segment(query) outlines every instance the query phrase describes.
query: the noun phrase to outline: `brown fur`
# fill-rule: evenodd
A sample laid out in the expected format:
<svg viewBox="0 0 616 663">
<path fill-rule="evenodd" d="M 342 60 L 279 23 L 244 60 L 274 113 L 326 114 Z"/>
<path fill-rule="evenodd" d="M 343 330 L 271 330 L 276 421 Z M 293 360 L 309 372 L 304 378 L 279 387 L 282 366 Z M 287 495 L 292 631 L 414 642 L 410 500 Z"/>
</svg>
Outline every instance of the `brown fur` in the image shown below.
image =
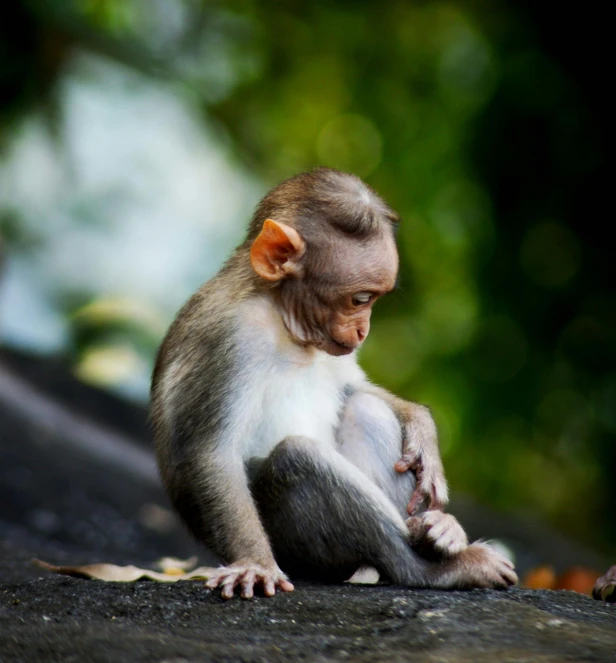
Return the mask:
<svg viewBox="0 0 616 663">
<path fill-rule="evenodd" d="M 447 495 L 434 424 L 426 408 L 402 400 L 368 383 L 350 355 L 367 336 L 373 301 L 393 288 L 399 264 L 393 235 L 399 217 L 356 176 L 321 168 L 292 178 L 275 187 L 257 207 L 245 239 L 214 279 L 205 284 L 180 311 L 159 350 L 152 382 L 152 416 L 161 475 L 172 502 L 192 532 L 228 564 L 210 582 L 228 599 L 239 584 L 245 597 L 251 597 L 255 583 L 262 584 L 266 594 L 291 589 L 271 550 L 296 550 L 291 566 L 319 566 L 323 577 L 338 568 L 372 563 L 394 581 L 418 585 L 457 586 L 472 577 L 473 552 L 435 568 L 412 551 L 406 526 L 392 495 L 408 499 L 416 483 L 408 468 L 415 470 L 418 478 L 413 505 L 444 506 Z M 354 393 L 372 394 L 386 411 L 372 418 L 353 441 L 355 450 L 378 453 L 382 482 L 373 483 L 352 458 L 347 460 L 336 448 L 335 428 L 347 417 L 365 414 L 342 409 L 345 396 L 352 402 Z M 301 487 L 309 503 L 298 502 L 282 490 L 296 474 L 286 477 L 276 470 L 278 460 L 282 467 L 306 469 Z M 286 430 L 295 417 L 330 440 L 301 437 L 270 439 L 271 431 Z M 494 555 L 480 564 L 503 581 L 502 563 Z M 323 408 L 307 416 L 302 389 Z M 270 471 L 250 486 L 248 471 L 260 465 Z M 447 528 L 449 520 L 424 520 L 425 529 Z M 357 522 L 358 532 L 348 530 L 350 513 Z M 375 431 L 387 431 L 387 447 Z M 448 534 L 466 546 L 453 527 Z M 362 555 L 353 549 L 355 539 L 362 543 Z M 308 550 L 320 538 L 328 544 Z M 329 494 L 331 501 L 312 511 Z M 277 377 L 287 386 L 269 384 Z M 258 512 L 254 493 L 261 495 Z"/>
</svg>

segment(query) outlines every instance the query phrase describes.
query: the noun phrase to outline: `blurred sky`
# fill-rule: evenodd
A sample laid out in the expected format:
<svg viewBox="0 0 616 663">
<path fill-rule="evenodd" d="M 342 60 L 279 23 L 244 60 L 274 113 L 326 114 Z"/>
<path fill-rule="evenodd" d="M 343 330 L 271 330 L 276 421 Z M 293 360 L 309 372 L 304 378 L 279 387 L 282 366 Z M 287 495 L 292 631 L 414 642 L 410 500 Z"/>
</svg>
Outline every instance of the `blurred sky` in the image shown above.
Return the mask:
<svg viewBox="0 0 616 663">
<path fill-rule="evenodd" d="M 86 53 L 76 53 L 64 75 L 59 94 L 61 143 L 38 114 L 28 118 L 14 135 L 0 168 L 0 206 L 19 210 L 22 231 L 32 242 L 27 251 L 9 253 L 0 290 L 0 339 L 10 345 L 45 352 L 65 350 L 70 342 L 66 300 L 72 296 L 109 302 L 109 310 L 128 308 L 130 317 L 143 318 L 160 336 L 183 301 L 203 282 L 212 276 L 243 235 L 246 220 L 264 187 L 231 157 L 226 145 L 199 116 L 189 100 L 168 87 L 112 61 Z M 151 366 L 125 344 L 89 367 L 93 377 L 141 400 L 147 399 Z"/>
</svg>

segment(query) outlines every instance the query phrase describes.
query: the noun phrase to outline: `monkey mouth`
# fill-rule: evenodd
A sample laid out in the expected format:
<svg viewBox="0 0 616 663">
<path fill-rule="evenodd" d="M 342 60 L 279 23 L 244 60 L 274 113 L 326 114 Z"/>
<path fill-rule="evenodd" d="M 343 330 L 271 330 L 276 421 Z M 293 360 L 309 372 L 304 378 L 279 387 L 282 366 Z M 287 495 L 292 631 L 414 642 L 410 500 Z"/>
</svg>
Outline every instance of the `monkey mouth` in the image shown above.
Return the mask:
<svg viewBox="0 0 616 663">
<path fill-rule="evenodd" d="M 353 352 L 357 348 L 355 347 L 343 344 L 335 340 L 331 336 L 325 338 L 323 343 L 321 344 L 321 348 L 330 355 L 337 356 L 347 355 Z"/>
</svg>

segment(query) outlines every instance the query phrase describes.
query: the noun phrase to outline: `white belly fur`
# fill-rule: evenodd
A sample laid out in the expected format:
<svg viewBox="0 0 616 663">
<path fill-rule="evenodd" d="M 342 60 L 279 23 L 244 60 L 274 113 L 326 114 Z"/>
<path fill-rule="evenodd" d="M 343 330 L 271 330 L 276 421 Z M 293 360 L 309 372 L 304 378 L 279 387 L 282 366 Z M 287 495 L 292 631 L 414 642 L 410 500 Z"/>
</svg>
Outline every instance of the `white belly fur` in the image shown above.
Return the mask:
<svg viewBox="0 0 616 663">
<path fill-rule="evenodd" d="M 251 399 L 255 406 L 246 422 L 248 443 L 245 453 L 249 457 L 265 457 L 284 437 L 296 435 L 306 436 L 328 444 L 334 444 L 334 432 L 339 420 L 339 413 L 342 403 L 341 387 L 337 384 L 325 366 L 317 365 L 306 367 L 299 367 L 291 365 L 283 366 L 278 365 L 271 373 L 268 381 L 260 385 L 253 385 L 251 389 Z"/>
<path fill-rule="evenodd" d="M 249 339 L 245 339 L 246 359 L 240 379 L 240 396 L 233 406 L 235 422 L 233 436 L 239 442 L 244 460 L 266 457 L 281 440 L 288 436 L 307 436 L 329 446 L 335 445 L 335 431 L 338 426 L 345 385 L 363 378 L 354 356 L 333 357 L 321 351 L 303 348 L 290 341 L 286 330 L 270 306 L 252 301 L 244 306 L 244 314 L 250 317 L 251 325 L 243 328 L 251 330 Z"/>
</svg>

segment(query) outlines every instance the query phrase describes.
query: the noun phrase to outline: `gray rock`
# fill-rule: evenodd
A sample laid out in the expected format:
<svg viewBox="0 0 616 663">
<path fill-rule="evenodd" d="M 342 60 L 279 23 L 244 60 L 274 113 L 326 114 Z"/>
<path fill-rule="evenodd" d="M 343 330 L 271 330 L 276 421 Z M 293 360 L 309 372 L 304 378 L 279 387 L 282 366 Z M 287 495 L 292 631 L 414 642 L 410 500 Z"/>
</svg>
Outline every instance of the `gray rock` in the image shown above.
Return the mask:
<svg viewBox="0 0 616 663">
<path fill-rule="evenodd" d="M 105 663 L 211 661 L 273 662 L 292 661 L 410 661 L 427 662 L 616 661 L 616 607 L 575 593 L 527 590 L 450 592 L 410 590 L 392 587 L 324 586 L 298 584 L 295 592 L 266 599 L 224 601 L 197 581 L 165 585 L 148 582 L 121 584 L 51 576 L 25 582 L 0 584 L 0 659 L 3 663 L 69 661 Z"/>
<path fill-rule="evenodd" d="M 148 582 L 129 584 L 108 583 L 44 574 L 30 563 L 34 556 L 55 564 L 81 564 L 99 561 L 144 565 L 163 555 L 200 556 L 204 565 L 213 561 L 190 540 L 169 511 L 152 465 L 144 413 L 103 394 L 73 382 L 60 368 L 0 351 L 0 662 L 54 663 L 102 663 L 223 661 L 266 662 L 289 661 L 488 662 L 616 661 L 616 604 L 606 604 L 575 593 L 524 590 L 455 592 L 421 591 L 382 586 L 321 586 L 297 583 L 295 592 L 265 599 L 223 601 L 198 581 L 165 585 Z M 458 500 L 458 510 L 472 534 L 499 537 L 516 551 L 521 568 L 547 559 L 562 567 L 574 562 L 607 567 L 573 542 L 566 541 L 541 524 L 499 516 Z"/>
</svg>

